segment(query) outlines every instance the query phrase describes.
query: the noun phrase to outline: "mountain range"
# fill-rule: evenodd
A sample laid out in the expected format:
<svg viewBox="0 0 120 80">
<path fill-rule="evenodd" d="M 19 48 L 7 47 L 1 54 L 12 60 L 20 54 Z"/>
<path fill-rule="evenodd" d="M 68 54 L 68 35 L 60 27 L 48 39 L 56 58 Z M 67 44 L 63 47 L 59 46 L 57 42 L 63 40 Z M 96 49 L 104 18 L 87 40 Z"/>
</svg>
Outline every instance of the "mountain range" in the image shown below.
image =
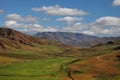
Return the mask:
<svg viewBox="0 0 120 80">
<path fill-rule="evenodd" d="M 94 45 L 102 43 L 103 44 L 109 42 L 107 41 L 112 41 L 118 38 L 119 37 L 104 37 L 102 38 L 94 36 L 78 33 L 64 32 L 48 32 L 38 33 L 34 36 L 29 36 L 31 35 L 24 34 L 18 31 L 6 28 L 0 28 L 0 46 L 1 48 L 5 48 L 9 46 L 11 47 L 11 46 L 16 48 L 20 48 L 23 45 L 31 46 L 34 47 L 36 43 L 37 44 L 50 45 L 65 46 L 73 46 L 88 47 L 94 46 Z"/>
<path fill-rule="evenodd" d="M 93 36 L 85 34 L 79 33 L 64 32 L 43 32 L 41 33 L 37 33 L 35 36 L 46 39 L 58 41 L 64 44 L 65 44 L 69 45 L 74 46 L 89 47 L 94 46 L 94 45 L 102 43 L 103 44 L 109 41 L 112 41 L 118 37 L 101 37 L 103 38 L 99 37 Z"/>
</svg>

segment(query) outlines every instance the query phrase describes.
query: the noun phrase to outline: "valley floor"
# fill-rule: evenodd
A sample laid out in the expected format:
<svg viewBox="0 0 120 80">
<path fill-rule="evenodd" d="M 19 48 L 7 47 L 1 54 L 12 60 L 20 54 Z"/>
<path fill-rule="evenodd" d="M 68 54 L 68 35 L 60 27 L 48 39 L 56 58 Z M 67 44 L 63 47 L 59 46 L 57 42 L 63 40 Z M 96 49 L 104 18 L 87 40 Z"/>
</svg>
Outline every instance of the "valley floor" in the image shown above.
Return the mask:
<svg viewBox="0 0 120 80">
<path fill-rule="evenodd" d="M 95 56 L 97 57 L 90 58 L 87 60 L 79 60 L 75 58 L 61 57 L 57 58 L 53 58 L 38 60 L 40 59 L 34 60 L 22 60 L 13 58 L 5 57 L 0 56 L 0 80 L 27 80 L 25 79 L 32 80 L 72 80 L 71 78 L 72 76 L 73 80 L 120 80 L 120 63 L 113 59 L 117 56 L 116 55 L 120 54 L 118 51 L 117 53 L 113 53 L 100 56 Z"/>
</svg>

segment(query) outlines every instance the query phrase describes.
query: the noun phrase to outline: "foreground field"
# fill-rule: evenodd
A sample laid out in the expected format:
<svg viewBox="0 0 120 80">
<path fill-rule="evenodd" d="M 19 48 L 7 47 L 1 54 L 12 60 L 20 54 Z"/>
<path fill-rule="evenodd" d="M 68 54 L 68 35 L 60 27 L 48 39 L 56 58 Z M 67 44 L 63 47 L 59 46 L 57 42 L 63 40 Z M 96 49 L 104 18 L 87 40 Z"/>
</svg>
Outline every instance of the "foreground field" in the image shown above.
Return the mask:
<svg viewBox="0 0 120 80">
<path fill-rule="evenodd" d="M 98 56 L 83 60 L 81 60 L 77 58 L 70 58 L 66 57 L 52 58 L 44 59 L 38 60 L 40 59 L 30 60 L 23 60 L 23 61 L 16 59 L 8 58 L 7 57 L 5 61 L 4 59 L 3 61 L 1 56 L 0 58 L 1 58 L 0 62 L 2 63 L 3 62 L 7 64 L 1 65 L 0 66 L 0 80 L 27 80 L 25 79 L 34 80 L 71 80 L 72 77 L 73 79 L 74 80 L 120 80 L 120 65 L 119 61 L 116 61 L 116 55 L 120 54 L 120 52 L 118 52 L 116 53 L 107 54 L 100 56 Z M 9 60 L 9 62 L 7 60 L 10 59 Z M 3 58 L 5 58 L 4 56 Z M 68 71 L 69 70 L 71 71 Z"/>
<path fill-rule="evenodd" d="M 25 79 L 34 80 L 38 79 L 41 80 L 65 80 L 63 79 L 67 78 L 67 74 L 66 69 L 70 64 L 71 66 L 71 61 L 72 61 L 76 60 L 72 58 L 56 58 L 52 59 L 38 60 L 36 60 L 29 61 L 23 62 L 15 63 L 3 66 L 0 66 L 0 80 L 27 80 Z"/>
<path fill-rule="evenodd" d="M 120 50 L 114 50 L 115 47 L 119 46 L 119 44 L 114 44 L 112 45 L 103 45 L 97 46 L 90 48 L 71 48 L 65 49 L 54 46 L 48 46 L 50 45 L 45 46 L 41 45 L 35 45 L 39 47 L 37 48 L 29 48 L 33 50 L 23 49 L 15 49 L 1 50 L 0 55 L 0 80 L 27 80 L 25 79 L 32 80 L 120 80 L 120 64 L 119 60 L 117 60 L 116 56 L 119 55 L 120 55 Z"/>
</svg>

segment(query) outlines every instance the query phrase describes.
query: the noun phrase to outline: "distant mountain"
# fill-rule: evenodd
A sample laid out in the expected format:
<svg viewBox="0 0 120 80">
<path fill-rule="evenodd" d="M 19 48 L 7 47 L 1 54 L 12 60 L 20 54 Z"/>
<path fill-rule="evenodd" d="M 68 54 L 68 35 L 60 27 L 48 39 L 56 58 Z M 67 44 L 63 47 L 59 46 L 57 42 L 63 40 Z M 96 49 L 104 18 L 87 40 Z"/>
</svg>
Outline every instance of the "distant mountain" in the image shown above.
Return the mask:
<svg viewBox="0 0 120 80">
<path fill-rule="evenodd" d="M 78 46 L 87 47 L 92 45 L 94 44 L 90 42 L 92 41 L 98 38 L 99 37 L 84 34 L 78 33 L 64 32 L 44 32 L 42 33 L 37 33 L 35 36 L 42 38 L 47 39 L 58 41 L 63 42 L 61 43 L 74 46 Z"/>
<path fill-rule="evenodd" d="M 94 46 L 94 45 L 102 43 L 103 44 L 109 42 L 107 41 L 112 41 L 116 39 L 116 37 L 104 37 L 102 38 L 94 36 L 84 34 L 80 33 L 76 33 L 66 32 L 43 32 L 41 33 L 37 33 L 35 36 L 42 38 L 47 39 L 58 41 L 64 44 L 75 46 L 88 47 Z"/>
<path fill-rule="evenodd" d="M 113 41 L 119 38 L 120 37 L 100 37 L 102 38 L 99 37 L 97 38 L 92 41 L 91 42 L 91 43 L 96 44 L 105 44 L 110 41 L 111 41 L 115 42 Z"/>
<path fill-rule="evenodd" d="M 119 37 L 113 41 L 114 43 L 119 44 L 120 44 L 120 37 Z"/>
<path fill-rule="evenodd" d="M 18 31 L 6 28 L 0 28 L 0 46 L 1 48 L 12 47 L 19 48 L 24 46 L 25 45 L 29 46 L 34 47 L 35 44 L 52 45 L 63 45 L 60 43 L 55 41 L 51 41 L 49 40 L 43 39 L 28 35 L 22 33 Z"/>
</svg>

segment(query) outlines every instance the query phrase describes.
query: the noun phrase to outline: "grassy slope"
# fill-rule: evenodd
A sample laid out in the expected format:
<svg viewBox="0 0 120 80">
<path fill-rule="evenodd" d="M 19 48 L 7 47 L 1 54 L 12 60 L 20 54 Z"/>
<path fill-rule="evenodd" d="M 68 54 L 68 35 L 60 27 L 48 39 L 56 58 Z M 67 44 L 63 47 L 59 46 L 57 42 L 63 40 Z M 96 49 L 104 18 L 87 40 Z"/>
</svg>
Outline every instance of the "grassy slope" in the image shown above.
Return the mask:
<svg viewBox="0 0 120 80">
<path fill-rule="evenodd" d="M 102 45 L 90 48 L 75 48 L 69 49 L 64 52 L 67 53 L 62 55 L 66 56 L 79 57 L 83 58 L 84 56 L 84 58 L 87 57 L 85 58 L 92 57 L 106 54 L 109 54 L 117 51 L 113 50 L 115 47 L 119 46 L 119 44 L 115 44 L 113 45 Z"/>
<path fill-rule="evenodd" d="M 103 57 L 101 56 L 99 57 L 103 59 L 101 60 L 97 59 L 97 57 L 92 58 L 82 62 L 79 62 L 75 64 L 72 66 L 71 65 L 71 70 L 73 71 L 71 75 L 72 75 L 75 80 L 118 80 L 120 79 L 115 77 L 118 77 L 120 75 L 120 67 L 118 67 L 116 66 L 120 63 L 119 62 L 113 61 L 112 57 L 108 57 L 111 59 L 106 59 L 107 57 L 112 55 L 113 56 L 112 54 L 108 54 L 110 55 L 106 55 Z M 117 74 L 118 76 L 116 76 Z M 115 57 L 115 54 L 114 55 Z"/>
<path fill-rule="evenodd" d="M 0 66 L 7 65 L 12 63 L 23 62 L 25 60 L 22 60 L 14 58 L 6 57 L 0 56 Z"/>
<path fill-rule="evenodd" d="M 95 55 L 88 55 L 90 56 L 92 56 L 86 60 L 81 62 L 78 62 L 72 66 L 71 65 L 72 74 L 71 74 L 75 80 L 120 80 L 120 68 L 119 64 L 120 65 L 119 61 L 116 61 L 116 57 L 119 53 L 120 55 L 120 50 L 113 50 L 114 47 L 118 46 L 118 43 L 116 46 L 116 44 L 114 45 L 104 45 L 95 47 L 92 49 L 96 51 L 93 51 L 93 54 Z M 85 52 L 85 54 L 88 53 L 88 54 L 91 53 L 90 50 L 89 52 Z"/>
<path fill-rule="evenodd" d="M 8 50 L 6 50 L 0 53 L 1 57 L 0 58 L 0 80 L 23 80 L 27 79 L 32 80 L 67 80 L 65 79 L 70 80 L 66 72 L 66 68 L 72 64 L 73 70 L 74 72 L 75 73 L 71 75 L 76 79 L 74 80 L 79 80 L 79 78 L 83 80 L 90 80 L 94 79 L 99 80 L 108 80 L 110 79 L 104 79 L 108 76 L 104 75 L 100 75 L 96 77 L 96 69 L 97 71 L 97 74 L 101 73 L 106 72 L 104 68 L 104 67 L 102 69 L 98 67 L 101 65 L 103 66 L 112 66 L 114 67 L 109 67 L 107 68 L 117 72 L 116 70 L 118 70 L 116 66 L 114 64 L 118 65 L 117 64 L 116 62 L 111 62 L 111 60 L 109 60 L 109 58 L 102 63 L 96 59 L 96 56 L 107 55 L 108 55 L 111 53 L 118 52 L 112 49 L 117 46 L 119 45 L 104 45 L 91 48 L 83 49 L 78 48 L 74 48 L 66 50 L 58 46 L 44 45 L 35 45 L 38 47 L 31 47 L 23 45 L 22 49 L 8 48 Z M 82 61 L 78 61 L 74 66 L 73 64 L 77 61 L 73 61 L 77 59 L 82 59 Z M 117 78 L 113 80 L 119 80 L 119 75 L 113 78 Z M 107 57 L 102 57 L 102 59 L 105 59 Z M 113 56 L 109 57 L 112 58 L 113 58 Z M 101 70 L 99 71 L 98 71 L 99 69 Z M 103 77 L 101 79 L 101 76 Z M 59 57 L 62 56 L 64 57 Z M 67 63 L 68 65 L 65 64 Z M 82 66 L 84 67 L 79 67 Z M 93 65 L 94 63 L 94 67 Z M 106 74 L 108 74 L 107 72 Z M 4 63 L 6 64 L 3 64 Z M 75 70 L 74 68 L 75 67 Z M 111 74 L 111 71 L 110 72 Z M 94 74 L 91 74 L 92 73 Z M 116 73 L 115 74 L 116 76 Z"/>
<path fill-rule="evenodd" d="M 33 58 L 45 58 L 58 55 L 62 53 L 64 50 L 62 47 L 49 45 L 38 45 L 40 46 L 36 45 L 34 46 L 36 47 L 25 46 L 27 45 L 21 45 L 24 46 L 20 49 L 13 48 L 11 47 L 7 47 L 7 49 L 5 50 L 0 51 L 2 52 L 1 55 L 4 56 L 10 57 L 21 58 L 31 59 L 31 58 L 35 59 Z"/>
<path fill-rule="evenodd" d="M 14 63 L 9 65 L 3 66 L 0 67 L 0 80 L 23 80 L 27 79 L 34 80 L 38 79 L 43 80 L 60 80 L 58 79 L 63 80 L 61 79 L 67 77 L 66 69 L 67 65 L 66 64 L 76 59 L 70 58 L 53 58 L 55 59 L 51 59 L 35 60 L 30 61 L 19 63 Z"/>
</svg>

